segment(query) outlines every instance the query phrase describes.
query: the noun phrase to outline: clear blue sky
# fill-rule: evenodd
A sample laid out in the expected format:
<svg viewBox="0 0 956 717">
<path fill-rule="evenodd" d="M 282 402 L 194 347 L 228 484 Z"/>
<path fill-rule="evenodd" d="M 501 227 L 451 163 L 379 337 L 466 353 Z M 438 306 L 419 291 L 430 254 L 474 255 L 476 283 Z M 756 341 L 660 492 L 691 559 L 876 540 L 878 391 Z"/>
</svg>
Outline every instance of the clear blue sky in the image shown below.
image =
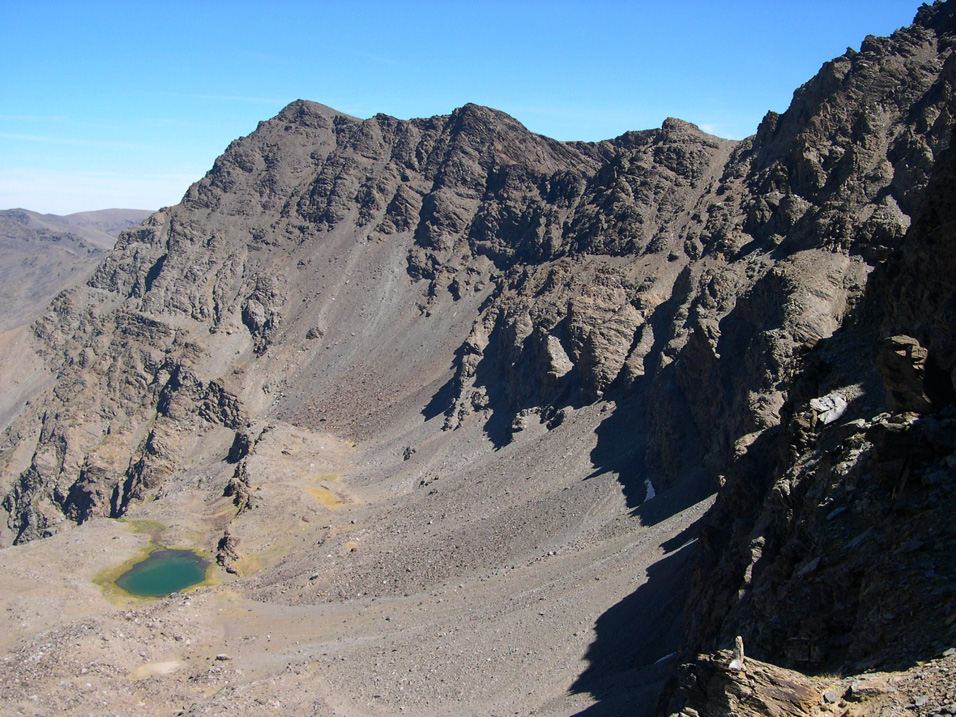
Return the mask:
<svg viewBox="0 0 956 717">
<path fill-rule="evenodd" d="M 766 110 L 785 111 L 796 88 L 816 73 L 823 62 L 859 44 L 867 34 L 884 35 L 911 22 L 920 3 L 914 0 L 747 1 L 642 0 L 435 2 L 334 2 L 100 1 L 0 0 L 0 78 L 0 210 L 17 206 L 57 214 L 112 207 L 153 209 L 178 202 L 190 183 L 200 178 L 232 139 L 248 133 L 295 98 L 311 99 L 363 118 L 382 112 L 401 118 L 446 114 L 469 101 L 506 111 L 534 131 L 560 139 L 597 140 L 658 126 L 667 115 L 685 119 L 723 137 L 741 138 L 752 134 Z"/>
</svg>

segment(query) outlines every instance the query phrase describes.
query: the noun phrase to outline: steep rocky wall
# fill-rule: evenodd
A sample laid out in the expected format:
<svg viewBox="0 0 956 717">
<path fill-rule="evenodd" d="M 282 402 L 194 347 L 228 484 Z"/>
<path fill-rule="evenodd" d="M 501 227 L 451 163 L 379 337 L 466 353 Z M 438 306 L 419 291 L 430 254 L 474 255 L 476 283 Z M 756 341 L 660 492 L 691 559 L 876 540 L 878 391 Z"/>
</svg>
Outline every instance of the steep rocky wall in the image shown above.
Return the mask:
<svg viewBox="0 0 956 717">
<path fill-rule="evenodd" d="M 451 411 L 453 423 L 475 408 L 533 411 L 549 422 L 563 406 L 598 400 L 611 386 L 645 404 L 644 421 L 633 429 L 636 436 L 652 436 L 641 472 L 665 483 L 704 464 L 712 476 L 761 431 L 777 424 L 792 374 L 805 353 L 836 330 L 862 296 L 868 274 L 899 246 L 914 211 L 918 211 L 936 154 L 947 145 L 951 115 L 950 41 L 944 12 L 925 11 L 916 25 L 886 39 L 868 38 L 861 49 L 826 64 L 819 75 L 797 91 L 791 108 L 782 116 L 768 115 L 756 136 L 734 147 L 703 137 L 681 123 L 668 121 L 659 136 L 635 135 L 626 151 L 594 176 L 565 226 L 566 257 L 589 267 L 577 286 L 566 263 L 543 262 L 512 277 L 478 323 L 460 365 L 458 383 L 463 392 Z M 483 396 L 502 382 L 508 401 L 502 409 Z"/>
<path fill-rule="evenodd" d="M 889 633 L 912 633 L 910 642 L 929 648 L 935 641 L 933 634 L 917 635 L 912 624 L 862 625 L 869 611 L 895 612 L 893 605 L 918 599 L 909 558 L 936 568 L 927 582 L 943 590 L 955 576 L 943 556 L 954 547 L 947 517 L 953 501 L 951 454 L 956 445 L 952 432 L 954 295 L 949 254 L 954 241 L 954 151 L 941 151 L 927 188 L 925 202 L 899 250 L 872 275 L 861 304 L 838 334 L 816 346 L 804 363 L 786 409 L 783 429 L 742 462 L 723 490 L 705 531 L 700 596 L 690 614 L 696 630 L 691 642 L 706 650 L 736 634 L 746 634 L 757 655 L 780 660 L 793 638 L 816 646 L 814 660 L 794 658 L 799 663 L 833 666 L 845 658 L 870 654 L 877 636 L 884 635 L 883 652 L 893 651 Z M 847 405 L 832 421 L 818 418 L 824 407 L 810 402 L 822 396 L 840 396 Z M 934 597 L 918 609 L 931 632 L 932 616 L 945 620 Z M 903 334 L 916 338 L 886 342 L 884 338 Z M 836 602 L 839 610 L 823 610 L 828 599 Z M 857 636 L 845 645 L 833 644 L 849 635 Z"/>
<path fill-rule="evenodd" d="M 754 657 L 804 671 L 852 674 L 872 669 L 905 670 L 942 654 L 956 638 L 948 598 L 956 589 L 956 538 L 950 517 L 956 504 L 956 435 L 953 422 L 954 294 L 951 278 L 954 234 L 953 69 L 952 49 L 956 17 L 951 4 L 922 8 L 915 27 L 885 40 L 868 39 L 862 52 L 893 53 L 878 64 L 901 83 L 893 96 L 913 98 L 900 76 L 899 58 L 915 58 L 939 68 L 937 77 L 917 83 L 926 91 L 905 115 L 911 123 L 891 140 L 892 192 L 900 206 L 912 209 L 912 222 L 901 239 L 858 248 L 864 256 L 883 256 L 836 332 L 813 345 L 796 366 L 779 428 L 760 434 L 735 463 L 700 534 L 700 563 L 688 606 L 685 657 L 728 647 L 739 634 Z M 941 56 L 928 60 L 918 39 L 931 39 Z M 679 708 L 683 702 L 678 697 L 665 704 L 664 714 Z M 868 73 L 878 56 L 866 57 Z M 881 75 L 877 86 L 890 85 Z M 916 143 L 917 127 L 925 132 Z"/>
</svg>

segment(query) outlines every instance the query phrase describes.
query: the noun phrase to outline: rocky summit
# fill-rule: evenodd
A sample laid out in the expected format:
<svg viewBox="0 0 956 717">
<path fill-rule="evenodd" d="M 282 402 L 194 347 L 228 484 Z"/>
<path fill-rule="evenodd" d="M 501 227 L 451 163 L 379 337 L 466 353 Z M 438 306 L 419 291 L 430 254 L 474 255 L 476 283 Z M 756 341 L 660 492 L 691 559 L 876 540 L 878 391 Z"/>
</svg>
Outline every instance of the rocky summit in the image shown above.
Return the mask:
<svg viewBox="0 0 956 717">
<path fill-rule="evenodd" d="M 0 443 L 2 614 L 0 682 L 9 713 L 421 715 L 940 715 L 956 713 L 956 394 L 956 155 L 954 151 L 956 5 L 921 6 L 912 25 L 826 63 L 781 114 L 770 113 L 746 141 L 721 140 L 680 119 L 598 143 L 554 142 L 496 110 L 468 104 L 445 116 L 405 121 L 382 115 L 363 120 L 300 100 L 231 145 L 180 203 L 125 231 L 85 284 L 59 294 L 32 326 L 30 349 L 38 367 L 5 410 Z M 156 543 L 200 551 L 216 564 L 201 587 L 154 601 L 124 595 L 112 581 Z"/>
</svg>

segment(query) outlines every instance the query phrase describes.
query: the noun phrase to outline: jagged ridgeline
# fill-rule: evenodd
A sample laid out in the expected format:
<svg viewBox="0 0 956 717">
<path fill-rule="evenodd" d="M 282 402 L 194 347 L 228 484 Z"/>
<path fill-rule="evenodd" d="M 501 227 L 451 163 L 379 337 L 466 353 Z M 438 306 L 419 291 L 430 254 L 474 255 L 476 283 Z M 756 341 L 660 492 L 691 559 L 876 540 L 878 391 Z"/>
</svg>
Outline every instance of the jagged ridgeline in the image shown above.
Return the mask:
<svg viewBox="0 0 956 717">
<path fill-rule="evenodd" d="M 924 11 L 917 25 L 827 63 L 818 76 L 799 89 L 785 115 L 768 114 L 755 137 L 737 143 L 713 137 L 680 120 L 599 143 L 562 143 L 534 134 L 501 112 L 469 105 L 448 116 L 402 121 L 382 115 L 364 121 L 300 100 L 232 145 L 177 207 L 162 210 L 123 237 L 86 287 L 61 295 L 34 330 L 54 383 L 13 421 L 3 436 L 6 541 L 32 539 L 94 515 L 122 515 L 132 503 L 155 494 L 169 475 L 207 457 L 207 450 L 252 417 L 274 417 L 359 438 L 426 404 L 442 381 L 449 384 L 429 408 L 447 414 L 446 429 L 466 420 L 486 421 L 493 439 L 505 443 L 524 420 L 560 421 L 562 408 L 600 400 L 608 390 L 642 397 L 633 437 L 648 444 L 637 470 L 670 485 L 689 473 L 722 471 L 737 441 L 777 423 L 791 376 L 803 353 L 834 332 L 862 294 L 869 271 L 896 251 L 921 204 L 939 152 L 949 144 L 952 124 L 947 8 Z M 454 378 L 442 375 L 454 361 Z"/>
<path fill-rule="evenodd" d="M 382 114 L 363 121 L 312 102 L 296 101 L 231 145 L 182 201 L 125 232 L 86 285 L 61 293 L 33 328 L 47 378 L 21 399 L 1 438 L 2 545 L 30 542 L 99 516 L 121 517 L 150 504 L 178 505 L 186 491 L 233 501 L 239 514 L 255 513 L 257 501 L 249 461 L 275 428 L 356 443 L 366 471 L 379 460 L 376 446 L 401 446 L 408 465 L 438 441 L 464 465 L 483 450 L 524 459 L 521 475 L 500 474 L 496 491 L 505 496 L 510 481 L 552 481 L 521 443 L 579 424 L 599 437 L 579 480 L 609 471 L 621 482 L 629 510 L 653 495 L 660 510 L 639 515 L 650 526 L 717 491 L 717 503 L 702 533 L 697 583 L 679 583 L 693 597 L 683 650 L 718 649 L 742 634 L 752 656 L 802 667 L 834 666 L 876 655 L 877 603 L 903 583 L 887 555 L 907 541 L 904 490 L 922 484 L 937 492 L 913 499 L 914 510 L 947 510 L 956 443 L 949 414 L 956 361 L 953 238 L 953 150 L 956 20 L 951 2 L 921 7 L 913 25 L 833 60 L 797 91 L 785 114 L 768 113 L 754 136 L 740 142 L 716 138 L 681 120 L 598 143 L 554 142 L 493 109 L 467 105 L 446 116 L 403 121 Z M 215 537 L 227 568 L 242 549 L 218 511 Z M 900 445 L 914 447 L 905 475 L 938 477 L 900 483 Z M 429 488 L 442 471 L 425 467 L 415 485 Z M 560 504 L 560 492 L 534 503 L 543 514 Z M 945 534 L 944 521 L 920 513 L 926 529 Z M 397 482 L 381 494 L 403 495 L 412 489 Z M 413 503 L 423 516 L 436 491 Z M 859 537 L 865 553 L 839 553 Z M 902 623 L 884 638 L 901 645 Z M 912 370 L 915 383 L 888 378 Z"/>
</svg>

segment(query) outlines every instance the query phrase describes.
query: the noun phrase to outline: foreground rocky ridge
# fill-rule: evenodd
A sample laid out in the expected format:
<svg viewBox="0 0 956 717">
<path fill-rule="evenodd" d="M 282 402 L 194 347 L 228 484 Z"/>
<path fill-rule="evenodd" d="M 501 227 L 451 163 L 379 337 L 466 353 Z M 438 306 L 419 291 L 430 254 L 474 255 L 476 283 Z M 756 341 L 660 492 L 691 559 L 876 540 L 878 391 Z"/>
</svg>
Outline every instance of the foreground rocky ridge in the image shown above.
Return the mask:
<svg viewBox="0 0 956 717">
<path fill-rule="evenodd" d="M 365 706 L 388 693 L 381 714 L 402 703 L 438 714 L 462 703 L 487 712 L 494 695 L 467 680 L 466 660 L 480 656 L 509 689 L 521 689 L 519 674 L 573 674 L 575 646 L 588 641 L 575 622 L 597 608 L 596 633 L 577 681 L 528 695 L 522 709 L 567 714 L 561 693 L 586 694 L 606 709 L 649 710 L 680 631 L 681 595 L 692 595 L 681 655 L 724 648 L 740 634 L 756 658 L 806 671 L 904 668 L 938 654 L 952 637 L 943 598 L 953 586 L 952 536 L 945 520 L 952 495 L 952 375 L 956 362 L 950 305 L 954 10 L 948 3 L 921 8 L 914 25 L 827 63 L 783 115 L 768 114 L 755 136 L 739 143 L 720 139 L 678 120 L 601 143 L 561 143 L 530 133 L 509 116 L 470 104 L 445 117 L 403 121 L 381 115 L 363 121 L 310 102 L 298 101 L 230 147 L 182 202 L 126 232 L 86 286 L 64 293 L 35 325 L 36 344 L 56 382 L 37 390 L 0 439 L 5 543 L 83 540 L 58 533 L 71 526 L 110 533 L 96 518 L 150 517 L 207 548 L 237 580 L 228 584 L 261 611 L 342 605 L 355 635 L 371 629 L 356 616 L 378 609 L 363 600 L 473 603 L 476 644 L 456 642 L 448 625 L 423 643 L 461 647 L 458 661 L 401 653 L 449 682 L 398 689 L 390 652 L 357 653 L 378 693 L 345 684 L 320 697 L 327 708 L 346 692 Z M 917 379 L 893 384 L 886 404 L 879 351 L 894 334 Z M 719 487 L 717 503 L 702 526 L 697 581 L 689 588 L 691 526 Z M 555 637 L 539 638 L 530 598 L 548 584 L 557 586 L 536 617 L 555 616 Z M 570 577 L 633 573 L 651 576 L 636 590 L 618 577 L 599 592 Z M 504 619 L 519 641 L 552 640 L 518 656 L 493 628 Z M 706 710 L 675 686 L 665 700 L 670 709 Z M 317 649 L 309 659 L 338 675 L 335 660 Z M 642 617 L 626 646 L 613 634 Z M 558 664 L 536 657 L 537 650 L 561 653 Z M 53 671 L 31 677 L 40 692 Z"/>
</svg>

